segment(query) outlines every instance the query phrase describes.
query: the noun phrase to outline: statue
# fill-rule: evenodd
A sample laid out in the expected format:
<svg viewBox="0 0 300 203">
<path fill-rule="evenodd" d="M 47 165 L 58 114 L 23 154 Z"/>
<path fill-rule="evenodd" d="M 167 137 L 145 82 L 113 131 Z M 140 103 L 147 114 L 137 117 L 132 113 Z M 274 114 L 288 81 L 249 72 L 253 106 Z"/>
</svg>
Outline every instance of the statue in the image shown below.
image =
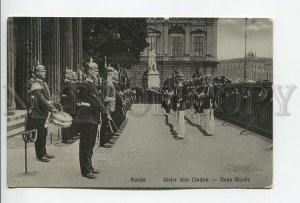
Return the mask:
<svg viewBox="0 0 300 203">
<path fill-rule="evenodd" d="M 156 54 L 154 48 L 151 52 L 150 50 L 148 62 L 148 68 L 149 72 L 157 72 L 156 61 Z"/>
</svg>

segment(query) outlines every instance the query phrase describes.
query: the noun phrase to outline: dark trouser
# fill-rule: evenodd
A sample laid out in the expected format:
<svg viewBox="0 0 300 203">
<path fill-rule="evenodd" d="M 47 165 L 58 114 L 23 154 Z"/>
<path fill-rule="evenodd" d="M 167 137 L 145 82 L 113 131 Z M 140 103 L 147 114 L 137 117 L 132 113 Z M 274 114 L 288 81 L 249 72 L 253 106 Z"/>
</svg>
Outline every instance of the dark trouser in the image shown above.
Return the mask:
<svg viewBox="0 0 300 203">
<path fill-rule="evenodd" d="M 122 118 L 124 117 L 122 108 L 121 104 L 119 104 L 121 105 L 116 107 L 116 111 L 114 112 L 115 116 L 115 120 L 113 121 L 115 121 L 118 128 L 119 128 L 122 123 L 124 119 Z"/>
<path fill-rule="evenodd" d="M 93 169 L 92 162 L 93 149 L 95 145 L 96 139 L 97 130 L 97 126 L 96 124 L 86 123 L 80 123 L 79 126 L 80 134 L 79 153 L 80 164 L 81 172 L 82 176 L 92 172 Z"/>
<path fill-rule="evenodd" d="M 121 114 L 118 114 L 117 110 L 111 113 L 112 120 L 114 121 L 114 124 L 112 126 L 114 132 L 117 132 L 119 130 L 117 128 L 119 127 L 117 119 L 119 118 L 117 117 Z"/>
<path fill-rule="evenodd" d="M 47 118 L 31 118 L 31 128 L 33 129 L 37 129 L 37 134 L 38 132 L 36 143 L 35 141 L 35 146 L 36 156 L 37 158 L 41 158 L 43 156 L 47 154 L 46 149 L 46 144 L 47 128 L 44 127 L 46 119 Z"/>
<path fill-rule="evenodd" d="M 106 113 L 102 113 L 101 116 L 102 120 L 102 124 L 100 130 L 100 146 L 105 145 L 103 144 L 108 143 L 109 139 L 113 136 L 111 136 L 112 133 L 109 125 L 109 121 L 107 117 L 107 114 Z"/>
<path fill-rule="evenodd" d="M 66 143 L 69 140 L 76 136 L 76 128 L 74 120 L 75 120 L 75 115 L 72 115 L 73 120 L 72 125 L 68 128 L 62 128 L 62 142 Z"/>
</svg>

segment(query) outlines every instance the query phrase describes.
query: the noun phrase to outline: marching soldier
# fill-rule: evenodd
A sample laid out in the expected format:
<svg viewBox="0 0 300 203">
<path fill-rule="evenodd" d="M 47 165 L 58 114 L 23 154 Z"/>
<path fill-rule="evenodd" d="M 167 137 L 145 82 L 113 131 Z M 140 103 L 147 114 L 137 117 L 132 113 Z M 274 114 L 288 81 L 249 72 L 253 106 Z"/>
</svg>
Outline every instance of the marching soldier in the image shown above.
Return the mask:
<svg viewBox="0 0 300 203">
<path fill-rule="evenodd" d="M 175 134 L 177 130 L 177 101 L 176 88 L 175 79 L 174 82 L 173 87 L 171 87 L 170 96 L 170 124 L 172 125 L 172 129 Z"/>
<path fill-rule="evenodd" d="M 194 79 L 199 79 L 202 75 L 200 72 L 200 68 L 195 68 L 195 72 L 192 76 L 192 79 L 196 80 Z"/>
<path fill-rule="evenodd" d="M 177 111 L 177 127 L 178 129 L 177 134 L 178 132 L 176 139 L 184 139 L 185 135 L 185 127 L 184 112 L 186 108 L 185 109 L 185 104 L 187 96 L 187 91 L 186 87 L 184 87 L 183 83 L 184 79 L 183 74 L 179 73 L 177 77 L 178 79 L 178 85 L 176 89 L 176 93 Z"/>
<path fill-rule="evenodd" d="M 203 110 L 204 104 L 204 88 L 201 84 L 201 86 L 198 86 L 196 90 L 195 102 L 194 105 L 196 117 L 195 121 L 200 127 L 204 127 L 204 112 L 203 114 L 204 108 Z"/>
<path fill-rule="evenodd" d="M 213 81 L 211 76 L 207 76 L 206 79 L 207 84 L 205 88 L 204 101 L 203 108 L 205 109 L 203 110 L 204 116 L 204 128 L 206 131 L 208 136 L 209 134 L 210 136 L 214 134 L 214 95 L 215 95 L 214 92 Z"/>
<path fill-rule="evenodd" d="M 51 158 L 56 157 L 47 153 L 46 148 L 46 143 L 47 129 L 45 125 L 49 112 L 56 112 L 57 110 L 53 105 L 51 98 L 49 87 L 46 82 L 44 82 L 46 74 L 46 70 L 43 65 L 39 65 L 34 68 L 33 73 L 36 77 L 36 79 L 31 81 L 32 83 L 30 92 L 31 94 L 32 101 L 31 120 L 31 129 L 37 129 L 38 133 L 37 138 L 35 145 L 36 156 L 39 161 L 44 162 L 49 162 Z"/>
<path fill-rule="evenodd" d="M 86 74 L 86 78 L 80 86 L 79 91 L 78 98 L 80 102 L 80 107 L 76 119 L 75 123 L 78 124 L 79 129 L 80 133 L 79 154 L 80 164 L 81 173 L 83 177 L 87 177 L 89 179 L 93 179 L 97 176 L 93 175 L 101 172 L 93 168 L 92 161 L 93 149 L 95 145 L 98 126 L 101 120 L 100 117 L 103 111 L 101 99 L 101 96 L 98 90 L 98 86 L 95 82 L 98 77 L 98 65 L 91 60 L 91 61 L 86 64 L 86 68 L 85 70 Z"/>
</svg>

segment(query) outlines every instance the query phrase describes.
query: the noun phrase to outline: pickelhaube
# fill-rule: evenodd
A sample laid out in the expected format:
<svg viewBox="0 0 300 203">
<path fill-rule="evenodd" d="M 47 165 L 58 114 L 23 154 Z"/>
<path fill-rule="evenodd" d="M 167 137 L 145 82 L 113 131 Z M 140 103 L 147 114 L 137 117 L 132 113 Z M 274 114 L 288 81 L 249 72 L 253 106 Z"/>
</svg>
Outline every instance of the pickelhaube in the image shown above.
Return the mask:
<svg viewBox="0 0 300 203">
<path fill-rule="evenodd" d="M 42 65 L 41 64 L 37 65 L 34 69 L 34 72 L 38 71 L 36 70 L 41 71 L 46 71 L 45 67 Z"/>
<path fill-rule="evenodd" d="M 92 57 L 90 57 L 90 61 L 86 63 L 86 69 L 92 69 L 96 71 L 98 71 L 98 65 L 94 62 L 93 61 Z"/>
<path fill-rule="evenodd" d="M 184 75 L 182 73 L 178 73 L 177 77 L 175 78 L 179 81 L 183 81 L 184 79 Z"/>
<path fill-rule="evenodd" d="M 114 72 L 115 70 L 113 67 L 109 66 L 107 68 L 107 72 Z"/>
</svg>

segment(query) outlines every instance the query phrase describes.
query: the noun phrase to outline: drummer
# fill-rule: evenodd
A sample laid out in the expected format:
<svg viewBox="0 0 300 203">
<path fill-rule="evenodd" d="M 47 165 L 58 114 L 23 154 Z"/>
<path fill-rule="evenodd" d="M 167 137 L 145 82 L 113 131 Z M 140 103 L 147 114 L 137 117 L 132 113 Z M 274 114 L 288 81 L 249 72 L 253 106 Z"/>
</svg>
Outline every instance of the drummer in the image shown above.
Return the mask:
<svg viewBox="0 0 300 203">
<path fill-rule="evenodd" d="M 30 92 L 32 100 L 31 124 L 32 129 L 37 129 L 38 133 L 37 134 L 37 139 L 35 143 L 36 158 L 42 162 L 48 162 L 56 156 L 47 153 L 46 148 L 46 143 L 47 129 L 45 125 L 47 118 L 49 112 L 56 112 L 57 110 L 53 105 L 51 98 L 49 87 L 46 82 L 44 82 L 46 74 L 46 68 L 42 65 L 38 65 L 33 69 L 33 73 L 36 78 L 32 83 Z"/>
<path fill-rule="evenodd" d="M 92 160 L 93 150 L 95 145 L 98 126 L 100 123 L 101 114 L 103 111 L 101 99 L 101 96 L 98 90 L 98 86 L 95 82 L 98 77 L 98 66 L 92 59 L 85 65 L 86 79 L 82 83 L 79 90 L 78 99 L 80 102 L 80 106 L 75 122 L 78 125 L 80 133 L 79 154 L 81 173 L 83 177 L 90 179 L 94 179 L 97 177 L 94 175 L 100 173 L 100 171 L 93 168 Z"/>
</svg>

